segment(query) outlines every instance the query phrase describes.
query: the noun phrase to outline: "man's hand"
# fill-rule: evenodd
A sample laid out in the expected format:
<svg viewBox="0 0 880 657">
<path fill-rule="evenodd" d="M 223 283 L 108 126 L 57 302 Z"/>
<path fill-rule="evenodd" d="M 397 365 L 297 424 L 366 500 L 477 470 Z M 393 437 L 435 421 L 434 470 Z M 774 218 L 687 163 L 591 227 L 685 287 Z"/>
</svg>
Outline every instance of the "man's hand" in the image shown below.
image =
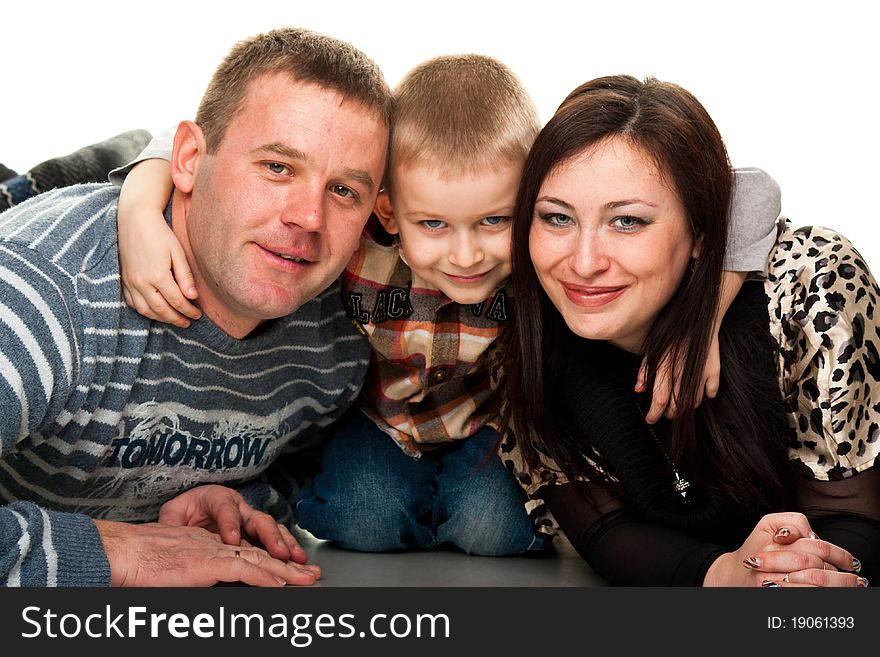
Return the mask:
<svg viewBox="0 0 880 657">
<path fill-rule="evenodd" d="M 248 543 L 261 546 L 274 558 L 285 561 L 290 560 L 303 565 L 309 558 L 285 525 L 277 524 L 270 515 L 253 509 L 237 491 L 221 485 L 203 485 L 186 491 L 167 502 L 161 507 L 158 520 L 160 524 L 200 527 L 219 534 L 222 542 L 235 546 L 241 545 L 242 531 Z"/>
<path fill-rule="evenodd" d="M 225 545 L 218 535 L 200 527 L 173 527 L 157 524 L 139 525 L 95 519 L 95 524 L 102 539 L 110 565 L 112 586 L 211 586 L 221 582 L 237 582 L 257 586 L 311 585 L 321 576 L 318 566 L 303 565 L 274 558 L 264 550 L 249 546 Z"/>
</svg>

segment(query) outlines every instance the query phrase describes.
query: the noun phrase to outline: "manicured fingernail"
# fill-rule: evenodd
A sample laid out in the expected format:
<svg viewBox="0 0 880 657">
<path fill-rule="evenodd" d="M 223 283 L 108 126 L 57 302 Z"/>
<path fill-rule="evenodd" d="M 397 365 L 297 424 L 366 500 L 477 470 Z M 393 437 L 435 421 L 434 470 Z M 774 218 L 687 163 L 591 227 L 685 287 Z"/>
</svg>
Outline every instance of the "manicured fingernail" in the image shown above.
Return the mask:
<svg viewBox="0 0 880 657">
<path fill-rule="evenodd" d="M 756 569 L 761 567 L 763 560 L 759 557 L 750 556 L 750 557 L 742 562 L 743 567 L 750 569 Z"/>
<path fill-rule="evenodd" d="M 197 293 L 197 291 L 195 287 L 189 287 L 187 290 L 187 294 L 189 295 L 193 295 Z"/>
<path fill-rule="evenodd" d="M 787 537 L 791 535 L 791 531 L 787 528 L 781 528 L 777 531 L 776 536 L 779 537 Z"/>
<path fill-rule="evenodd" d="M 764 580 L 761 585 L 761 586 L 766 588 L 775 587 L 780 587 L 780 584 L 776 582 L 769 580 Z"/>
<path fill-rule="evenodd" d="M 816 532 L 810 531 L 809 536 L 809 538 L 816 540 L 819 540 L 819 536 L 815 533 Z"/>
<path fill-rule="evenodd" d="M 859 577 L 857 581 L 857 586 L 867 588 L 868 586 L 868 582 L 867 578 Z"/>
<path fill-rule="evenodd" d="M 282 578 L 278 576 L 274 576 L 274 578 L 280 585 L 285 586 L 286 586 L 287 582 Z"/>
<path fill-rule="evenodd" d="M 860 572 L 862 566 L 860 560 L 854 557 L 852 561 L 852 571 L 856 573 Z"/>
</svg>

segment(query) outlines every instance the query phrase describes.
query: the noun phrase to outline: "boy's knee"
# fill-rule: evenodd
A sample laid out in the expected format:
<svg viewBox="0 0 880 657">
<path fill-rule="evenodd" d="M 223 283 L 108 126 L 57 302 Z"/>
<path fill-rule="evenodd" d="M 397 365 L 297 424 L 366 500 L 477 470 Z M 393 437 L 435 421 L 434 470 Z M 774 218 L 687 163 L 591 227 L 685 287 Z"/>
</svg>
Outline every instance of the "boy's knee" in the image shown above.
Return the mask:
<svg viewBox="0 0 880 657">
<path fill-rule="evenodd" d="M 409 540 L 409 535 L 420 534 L 420 517 L 426 515 L 424 507 L 431 508 L 413 495 L 395 494 L 389 491 L 376 492 L 371 495 L 365 495 L 363 489 L 353 487 L 344 491 L 338 491 L 327 499 L 319 497 L 310 492 L 303 496 L 297 506 L 297 516 L 300 526 L 320 539 L 329 540 L 346 549 L 369 552 L 386 552 L 421 547 L 425 539 L 422 535 L 415 540 Z M 427 527 L 423 531 L 431 533 Z"/>
<path fill-rule="evenodd" d="M 479 556 L 510 556 L 524 553 L 531 547 L 535 538 L 535 532 L 527 518 L 512 518 L 507 521 L 483 518 L 460 518 L 451 520 L 454 528 L 447 534 L 445 542 L 451 543 L 468 554 Z"/>
</svg>

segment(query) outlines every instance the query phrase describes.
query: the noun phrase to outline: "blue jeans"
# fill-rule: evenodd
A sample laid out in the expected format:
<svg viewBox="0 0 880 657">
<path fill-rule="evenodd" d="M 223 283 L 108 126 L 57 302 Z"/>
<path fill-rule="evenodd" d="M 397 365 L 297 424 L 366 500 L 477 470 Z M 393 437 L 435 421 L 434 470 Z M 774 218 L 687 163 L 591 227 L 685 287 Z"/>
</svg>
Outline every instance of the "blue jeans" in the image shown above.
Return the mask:
<svg viewBox="0 0 880 657">
<path fill-rule="evenodd" d="M 404 453 L 394 441 L 361 412 L 355 409 L 338 421 L 323 445 L 321 471 L 310 486 L 301 490 L 296 507 L 297 523 L 318 538 L 330 540 L 347 549 L 374 552 L 427 549 L 446 544 L 454 545 L 470 554 L 489 556 L 511 555 L 545 548 L 550 538 L 536 532 L 524 509 L 525 497 L 512 475 L 505 469 L 497 454 L 487 461 L 486 457 L 495 444 L 497 432 L 485 428 L 468 439 L 460 440 L 423 454 L 419 460 Z"/>
</svg>

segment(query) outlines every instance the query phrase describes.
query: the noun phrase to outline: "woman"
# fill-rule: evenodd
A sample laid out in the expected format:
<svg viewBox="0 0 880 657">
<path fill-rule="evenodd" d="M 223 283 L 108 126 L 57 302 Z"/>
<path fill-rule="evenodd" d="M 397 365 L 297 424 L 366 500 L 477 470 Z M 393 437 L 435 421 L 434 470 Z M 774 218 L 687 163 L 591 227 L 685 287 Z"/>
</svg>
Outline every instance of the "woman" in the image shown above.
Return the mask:
<svg viewBox="0 0 880 657">
<path fill-rule="evenodd" d="M 845 239 L 825 229 L 781 227 L 764 282 L 748 283 L 726 315 L 721 336 L 722 384 L 715 400 L 651 426 L 643 418 L 649 399 L 634 392 L 640 361 L 644 356 L 651 384 L 665 352 L 685 364 L 677 404 L 680 409 L 694 408 L 714 316 L 732 191 L 731 169 L 719 132 L 699 101 L 677 85 L 625 76 L 596 79 L 575 90 L 539 135 L 525 166 L 514 227 L 514 280 L 520 314 L 506 338 L 505 367 L 512 430 L 501 449 L 541 511 L 542 500 L 580 553 L 613 585 L 867 586 L 866 576 L 880 567 L 880 470 L 872 467 L 880 450 L 880 337 L 875 306 L 880 292 L 859 255 Z"/>
</svg>

